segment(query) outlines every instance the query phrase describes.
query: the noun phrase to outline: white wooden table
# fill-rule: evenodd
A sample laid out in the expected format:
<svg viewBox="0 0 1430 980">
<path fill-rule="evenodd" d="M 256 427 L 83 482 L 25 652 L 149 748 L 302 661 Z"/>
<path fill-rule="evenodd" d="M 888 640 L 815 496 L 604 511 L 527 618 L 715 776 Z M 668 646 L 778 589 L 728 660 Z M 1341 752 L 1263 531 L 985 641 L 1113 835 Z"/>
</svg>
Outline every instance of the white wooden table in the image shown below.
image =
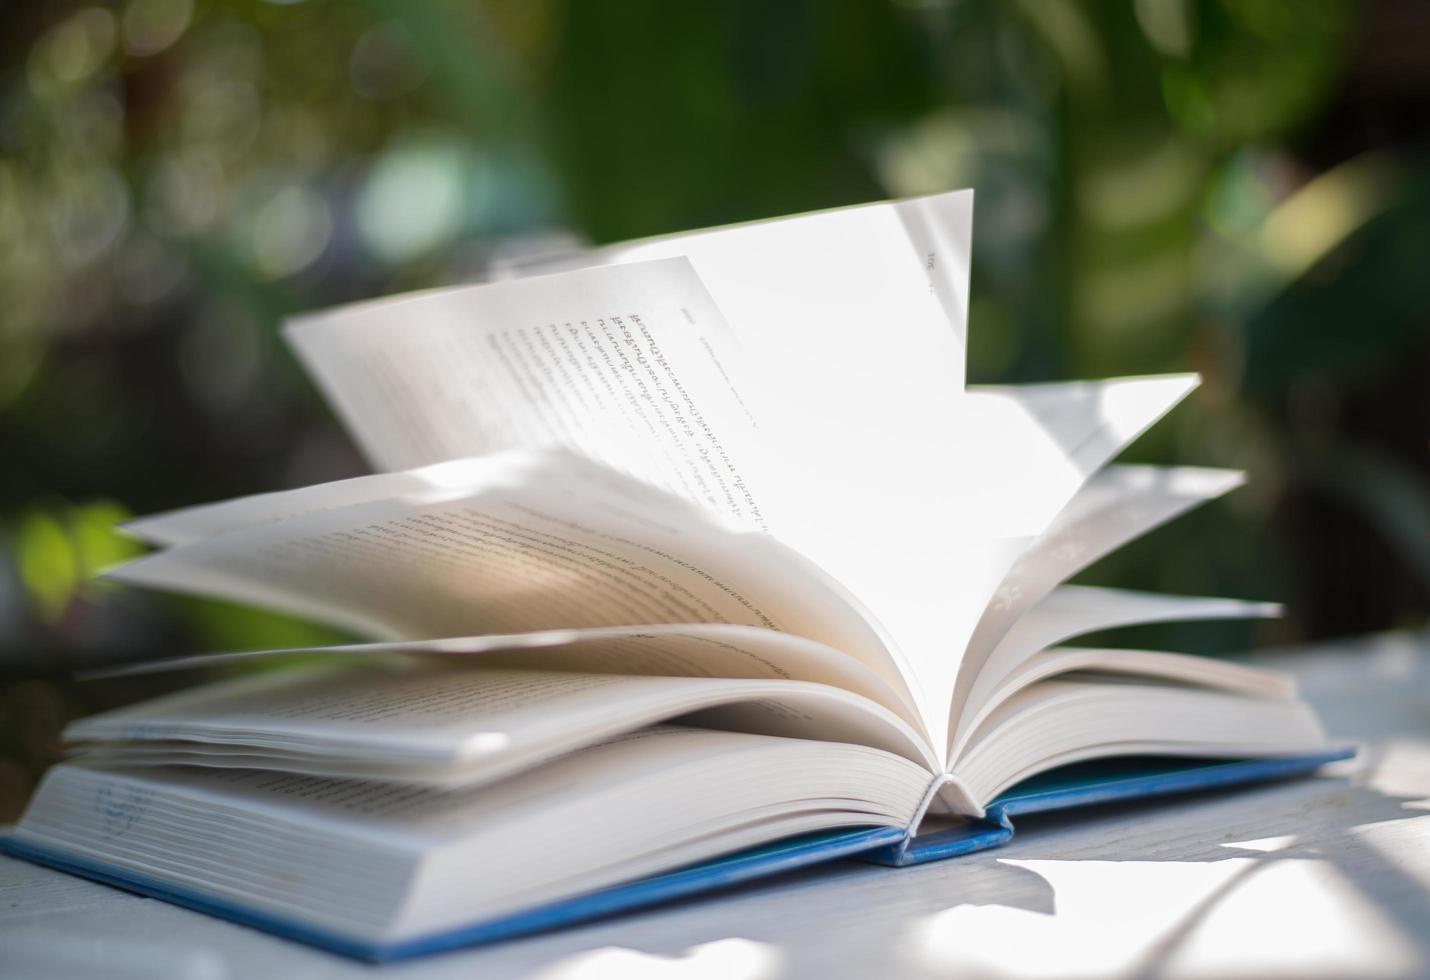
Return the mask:
<svg viewBox="0 0 1430 980">
<path fill-rule="evenodd" d="M 385 967 L 368 967 L 202 915 L 8 859 L 0 859 L 0 977 L 282 978 L 539 976 L 543 978 L 712 976 L 721 978 L 1052 975 L 1263 976 L 1423 976 L 1430 968 L 1430 637 L 1401 634 L 1266 659 L 1295 673 L 1335 735 L 1364 743 L 1363 756 L 1326 777 L 1154 805 L 1134 805 L 1078 815 L 1023 819 L 1016 841 L 1003 849 L 929 866 L 896 870 L 846 863 L 559 933 Z"/>
</svg>

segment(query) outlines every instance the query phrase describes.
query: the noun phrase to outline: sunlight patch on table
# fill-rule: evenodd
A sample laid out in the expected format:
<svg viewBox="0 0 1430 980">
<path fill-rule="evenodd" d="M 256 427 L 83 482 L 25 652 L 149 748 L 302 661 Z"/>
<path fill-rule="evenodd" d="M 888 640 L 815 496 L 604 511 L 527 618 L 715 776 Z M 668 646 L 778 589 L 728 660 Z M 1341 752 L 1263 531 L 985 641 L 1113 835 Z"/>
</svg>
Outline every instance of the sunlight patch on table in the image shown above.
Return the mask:
<svg viewBox="0 0 1430 980">
<path fill-rule="evenodd" d="M 1376 878 L 1380 887 L 1393 886 L 1413 893 L 1402 896 L 1407 908 L 1430 908 L 1430 848 L 1424 847 L 1424 835 L 1430 827 L 1430 815 L 1416 815 L 1401 819 L 1375 822 L 1352 827 L 1349 832 L 1355 841 L 1370 848 L 1378 859 L 1382 873 Z M 1404 805 L 1409 809 L 1430 809 L 1430 799 Z M 1387 881 L 1387 872 L 1400 880 L 1394 882 Z M 1425 940 L 1430 945 L 1430 935 Z"/>
<path fill-rule="evenodd" d="M 1227 848 L 1251 850 L 1268 853 L 1284 850 L 1296 842 L 1297 835 L 1283 835 L 1243 841 L 1231 842 L 1224 842 L 1219 846 Z"/>
<path fill-rule="evenodd" d="M 1258 971 L 1317 976 L 1370 976 L 1414 972 L 1427 964 L 1411 938 L 1405 936 L 1333 864 L 1317 860 L 1248 857 L 1206 862 L 1002 861 L 1038 874 L 1053 886 L 1055 912 L 1050 915 L 997 905 L 959 905 L 928 916 L 911 927 L 909 951 L 921 967 L 961 968 L 1022 976 L 1054 976 L 1137 973 L 1257 975 Z"/>
<path fill-rule="evenodd" d="M 591 980 L 595 978 L 618 977 L 628 980 L 642 980 L 659 977 L 663 980 L 765 980 L 779 973 L 783 958 L 778 947 L 747 939 L 733 937 L 693 946 L 680 955 L 668 956 L 615 946 L 586 951 L 555 962 L 535 976 L 540 980 Z"/>
<path fill-rule="evenodd" d="M 1403 803 L 1407 809 L 1430 809 L 1430 798 L 1423 798 L 1426 779 L 1430 774 L 1430 743 L 1416 739 L 1389 739 L 1377 750 L 1371 761 L 1371 766 L 1365 777 L 1365 782 L 1368 787 L 1390 796 L 1416 798 Z"/>
</svg>

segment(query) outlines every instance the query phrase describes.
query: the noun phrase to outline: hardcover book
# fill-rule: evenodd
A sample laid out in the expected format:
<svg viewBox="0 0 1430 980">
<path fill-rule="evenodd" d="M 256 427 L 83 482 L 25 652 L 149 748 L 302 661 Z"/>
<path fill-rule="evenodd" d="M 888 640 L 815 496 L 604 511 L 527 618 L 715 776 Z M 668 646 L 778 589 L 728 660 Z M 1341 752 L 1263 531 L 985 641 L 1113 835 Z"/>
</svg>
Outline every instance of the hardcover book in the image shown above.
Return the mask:
<svg viewBox="0 0 1430 980">
<path fill-rule="evenodd" d="M 1285 677 L 1234 662 L 1164 652 L 1067 646 L 1083 634 L 1139 623 L 1276 615 L 1266 602 L 1143 593 L 1065 584 L 1101 555 L 1241 483 L 1235 471 L 1114 464 L 1113 457 L 1196 386 L 1193 375 L 996 387 L 963 384 L 972 193 L 958 192 L 658 238 L 511 266 L 494 282 L 383 299 L 298 318 L 287 338 L 377 472 L 371 476 L 184 509 L 128 525 L 156 550 L 108 574 L 117 581 L 256 604 L 339 626 L 362 639 L 339 647 L 203 655 L 134 665 L 131 671 L 213 667 L 301 655 L 302 664 L 248 672 L 71 724 L 66 761 L 50 770 L 4 849 L 366 959 L 387 959 L 544 929 L 814 862 L 852 856 L 895 866 L 954 856 L 1006 841 L 1016 814 L 1306 773 L 1339 754 Z"/>
</svg>

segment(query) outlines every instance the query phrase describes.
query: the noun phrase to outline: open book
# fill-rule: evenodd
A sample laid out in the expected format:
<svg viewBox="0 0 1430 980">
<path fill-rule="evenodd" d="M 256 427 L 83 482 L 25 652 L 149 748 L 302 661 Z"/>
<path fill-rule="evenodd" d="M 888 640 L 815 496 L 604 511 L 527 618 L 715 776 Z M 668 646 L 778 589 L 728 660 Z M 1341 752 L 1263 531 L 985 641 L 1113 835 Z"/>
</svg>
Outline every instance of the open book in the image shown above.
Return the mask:
<svg viewBox="0 0 1430 980">
<path fill-rule="evenodd" d="M 1159 652 L 1062 646 L 1081 633 L 1152 621 L 1275 615 L 1268 603 L 1157 595 L 1062 584 L 1123 542 L 1241 483 L 1236 472 L 1111 464 L 1113 456 L 1196 385 L 1189 375 L 965 390 L 963 371 L 971 195 L 965 192 L 668 237 L 554 260 L 495 283 L 397 297 L 298 319 L 288 336 L 378 474 L 168 513 L 128 525 L 159 549 L 109 574 L 121 582 L 255 603 L 343 627 L 370 640 L 322 650 L 321 662 L 253 673 L 76 722 L 66 733 L 72 759 L 50 771 L 8 848 L 360 955 L 389 956 L 542 927 L 798 863 L 859 852 L 896 865 L 997 843 L 1014 811 L 1308 770 L 1330 756 L 1317 720 L 1282 677 L 1229 662 Z M 1067 765 L 1112 757 L 1159 758 L 1132 777 L 1126 768 L 1069 781 Z M 164 670 L 312 651 L 215 654 L 139 667 Z M 1058 791 L 1027 782 L 1054 769 Z"/>
</svg>

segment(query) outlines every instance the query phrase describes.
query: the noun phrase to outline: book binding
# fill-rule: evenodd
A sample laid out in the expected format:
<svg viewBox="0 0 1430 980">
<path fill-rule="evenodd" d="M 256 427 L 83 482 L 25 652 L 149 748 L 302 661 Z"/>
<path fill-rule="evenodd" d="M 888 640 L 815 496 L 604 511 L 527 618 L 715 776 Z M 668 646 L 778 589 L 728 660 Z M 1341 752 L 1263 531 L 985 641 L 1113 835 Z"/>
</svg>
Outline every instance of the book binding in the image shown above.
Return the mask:
<svg viewBox="0 0 1430 980">
<path fill-rule="evenodd" d="M 1353 747 L 1342 746 L 1311 754 L 1234 760 L 1184 760 L 1121 758 L 1064 767 L 1030 779 L 989 803 L 982 817 L 951 828 L 907 836 L 898 843 L 859 854 L 858 859 L 895 868 L 941 860 L 1001 845 L 1014 836 L 1013 816 L 1217 789 L 1306 775 L 1331 762 L 1351 758 L 1357 753 Z"/>
</svg>

